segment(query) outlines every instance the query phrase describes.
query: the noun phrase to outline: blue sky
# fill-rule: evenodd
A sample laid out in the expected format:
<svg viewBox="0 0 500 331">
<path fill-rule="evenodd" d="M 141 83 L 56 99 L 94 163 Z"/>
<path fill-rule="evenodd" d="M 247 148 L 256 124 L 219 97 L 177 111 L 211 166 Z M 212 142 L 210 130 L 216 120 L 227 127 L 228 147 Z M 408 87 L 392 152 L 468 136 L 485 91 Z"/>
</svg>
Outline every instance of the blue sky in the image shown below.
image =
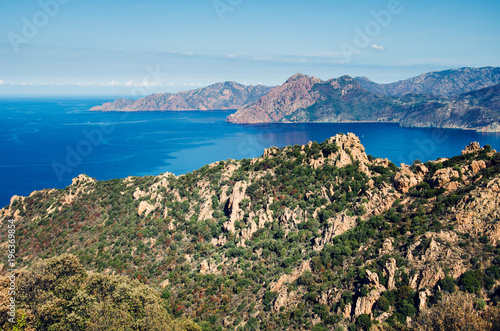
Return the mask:
<svg viewBox="0 0 500 331">
<path fill-rule="evenodd" d="M 39 94 L 138 95 L 156 92 L 174 92 L 208 85 L 214 82 L 230 80 L 248 84 L 280 85 L 290 76 L 298 72 L 326 79 L 343 75 L 366 76 L 380 84 L 407 78 L 429 71 L 463 67 L 500 66 L 500 1 L 488 0 L 473 1 L 453 0 L 432 1 L 424 0 L 314 0 L 306 1 L 286 0 L 206 0 L 170 1 L 145 0 L 99 1 L 58 0 L 22 1 L 0 0 L 0 95 Z"/>
</svg>

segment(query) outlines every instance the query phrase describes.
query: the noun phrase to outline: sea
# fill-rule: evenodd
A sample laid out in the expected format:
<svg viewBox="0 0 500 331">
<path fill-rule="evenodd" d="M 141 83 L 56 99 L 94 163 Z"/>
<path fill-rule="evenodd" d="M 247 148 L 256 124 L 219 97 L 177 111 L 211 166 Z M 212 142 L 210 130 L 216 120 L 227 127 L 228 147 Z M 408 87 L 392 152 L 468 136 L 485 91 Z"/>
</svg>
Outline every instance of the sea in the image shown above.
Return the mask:
<svg viewBox="0 0 500 331">
<path fill-rule="evenodd" d="M 13 195 L 28 196 L 32 191 L 47 188 L 63 188 L 71 184 L 71 179 L 81 174 L 86 174 L 99 180 L 106 180 L 131 176 L 157 175 L 168 172 L 178 175 L 185 174 L 215 161 L 259 157 L 267 147 L 303 144 L 313 141 L 321 142 L 338 133 L 354 132 L 359 137 L 367 153 L 375 157 L 388 158 L 398 166 L 402 163 L 410 164 L 417 159 L 423 162 L 441 157 L 451 157 L 457 155 L 472 141 L 478 141 L 482 146 L 488 144 L 500 151 L 500 134 L 451 129 L 419 128 L 402 128 L 395 124 L 371 123 L 311 123 L 240 125 L 228 123 L 224 120 L 233 111 L 193 111 L 179 112 L 173 111 L 151 112 L 89 112 L 90 107 L 112 100 L 116 97 L 78 97 L 25 98 L 3 97 L 0 101 L 0 207 L 8 205 Z"/>
</svg>

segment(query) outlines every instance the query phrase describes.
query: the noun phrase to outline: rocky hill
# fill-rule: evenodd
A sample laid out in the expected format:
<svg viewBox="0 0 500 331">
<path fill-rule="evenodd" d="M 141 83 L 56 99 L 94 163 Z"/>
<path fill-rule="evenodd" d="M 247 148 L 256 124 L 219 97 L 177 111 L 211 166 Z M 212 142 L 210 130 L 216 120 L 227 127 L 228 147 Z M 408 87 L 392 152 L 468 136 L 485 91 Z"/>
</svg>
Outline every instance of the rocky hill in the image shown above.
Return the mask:
<svg viewBox="0 0 500 331">
<path fill-rule="evenodd" d="M 254 104 L 243 107 L 226 119 L 230 122 L 238 123 L 287 122 L 309 122 L 313 121 L 326 122 L 370 121 L 399 120 L 398 116 L 394 117 L 394 109 L 400 106 L 396 101 L 388 97 L 380 96 L 361 88 L 360 84 L 350 77 L 346 76 L 326 81 L 313 77 L 306 76 L 299 73 L 288 79 L 282 86 L 276 87 Z"/>
<path fill-rule="evenodd" d="M 245 106 L 237 110 L 235 114 L 228 116 L 227 121 L 235 123 L 296 122 L 394 122 L 399 123 L 403 126 L 420 127 L 460 128 L 479 131 L 496 132 L 500 131 L 500 120 L 499 85 L 494 86 L 452 97 L 438 97 L 419 94 L 407 94 L 400 97 L 384 96 L 364 89 L 359 82 L 348 76 L 323 81 L 317 78 L 296 74 L 285 82 L 282 86 L 276 87 L 254 104 Z"/>
<path fill-rule="evenodd" d="M 365 77 L 356 77 L 355 80 L 365 89 L 381 95 L 396 96 L 401 96 L 412 93 L 415 94 L 422 94 L 440 96 L 449 96 L 458 95 L 500 84 L 500 68 L 494 67 L 472 68 L 465 67 L 460 69 L 453 69 L 426 73 L 416 77 L 388 84 L 378 84 Z"/>
<path fill-rule="evenodd" d="M 254 85 L 247 86 L 233 82 L 226 82 L 222 83 L 217 83 L 204 88 L 172 94 L 171 93 L 155 94 L 137 100 L 127 99 L 118 99 L 113 102 L 109 102 L 102 105 L 91 108 L 91 111 L 152 111 L 169 110 L 173 111 L 188 110 L 213 110 L 236 109 L 256 101 L 271 90 L 271 87 L 261 85 L 253 86 Z"/>
<path fill-rule="evenodd" d="M 49 270 L 32 265 L 41 259 L 55 257 L 64 252 L 75 255 L 85 269 L 112 277 L 119 276 L 129 277 L 159 289 L 167 312 L 175 317 L 190 317 L 204 330 L 307 330 L 384 329 L 461 329 L 464 324 L 477 330 L 494 330 L 500 318 L 498 306 L 500 299 L 500 155 L 489 146 L 469 145 L 460 156 L 398 167 L 386 160 L 367 155 L 357 136 L 339 134 L 324 142 L 267 149 L 260 158 L 217 162 L 182 176 L 170 174 L 101 181 L 80 174 L 67 189 L 37 191 L 26 197 L 13 196 L 9 206 L 0 211 L 0 217 L 6 225 L 9 219 L 15 220 L 17 239 L 16 256 L 19 266 L 29 266 L 28 270 Z M 83 310 L 70 310 L 66 304 L 58 316 L 72 313 L 70 320 L 92 321 Z M 44 301 L 20 300 L 19 306 L 31 315 Z M 298 77 L 305 94 L 292 97 L 308 101 L 310 78 Z M 56 286 L 49 298 L 64 303 L 65 287 Z M 52 284 L 57 278 L 52 277 L 42 283 L 28 282 L 31 289 Z M 73 298 L 85 298 L 88 280 L 82 280 L 82 293 Z M 6 248 L 7 238 L 3 236 L 0 246 Z"/>
</svg>

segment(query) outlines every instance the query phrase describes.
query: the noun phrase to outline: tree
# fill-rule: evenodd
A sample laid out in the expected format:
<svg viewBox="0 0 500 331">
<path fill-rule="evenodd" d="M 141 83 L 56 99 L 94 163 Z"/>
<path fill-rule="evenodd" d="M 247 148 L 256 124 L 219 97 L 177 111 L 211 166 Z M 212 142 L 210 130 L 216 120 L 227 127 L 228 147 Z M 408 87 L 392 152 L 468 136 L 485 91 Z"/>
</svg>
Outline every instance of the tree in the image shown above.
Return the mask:
<svg viewBox="0 0 500 331">
<path fill-rule="evenodd" d="M 415 322 L 415 330 L 440 330 L 445 331 L 468 330 L 495 330 L 496 325 L 492 325 L 474 308 L 474 295 L 469 293 L 459 292 L 445 294 L 440 302 L 433 306 L 433 308 L 425 310 L 418 316 Z"/>
<path fill-rule="evenodd" d="M 356 326 L 362 330 L 370 330 L 372 325 L 372 321 L 369 315 L 367 314 L 362 314 L 358 316 L 356 320 Z"/>
</svg>

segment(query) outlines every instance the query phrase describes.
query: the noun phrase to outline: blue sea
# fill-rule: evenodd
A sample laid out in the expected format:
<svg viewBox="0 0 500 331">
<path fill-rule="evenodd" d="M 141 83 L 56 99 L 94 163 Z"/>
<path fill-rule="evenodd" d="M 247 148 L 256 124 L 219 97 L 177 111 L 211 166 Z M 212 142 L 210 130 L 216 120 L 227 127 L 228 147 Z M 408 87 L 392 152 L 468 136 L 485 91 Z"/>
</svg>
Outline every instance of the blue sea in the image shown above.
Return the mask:
<svg viewBox="0 0 500 331">
<path fill-rule="evenodd" d="M 12 195 L 29 195 L 32 191 L 47 188 L 63 188 L 70 184 L 72 178 L 84 173 L 99 180 L 149 175 L 171 172 L 177 175 L 187 173 L 214 161 L 258 157 L 267 147 L 304 144 L 311 140 L 320 142 L 340 132 L 352 132 L 359 136 L 368 154 L 389 159 L 397 165 L 404 163 L 410 164 L 416 159 L 423 161 L 458 155 L 470 141 L 478 141 L 481 145 L 488 144 L 500 151 L 500 135 L 458 130 L 400 128 L 397 124 L 376 124 L 372 123 L 338 124 L 323 123 L 311 124 L 285 124 L 237 125 L 224 122 L 230 111 L 182 112 L 101 113 L 87 111 L 93 106 L 115 98 L 39 98 L 35 99 L 3 98 L 0 102 L 0 206 L 7 206 Z"/>
</svg>

